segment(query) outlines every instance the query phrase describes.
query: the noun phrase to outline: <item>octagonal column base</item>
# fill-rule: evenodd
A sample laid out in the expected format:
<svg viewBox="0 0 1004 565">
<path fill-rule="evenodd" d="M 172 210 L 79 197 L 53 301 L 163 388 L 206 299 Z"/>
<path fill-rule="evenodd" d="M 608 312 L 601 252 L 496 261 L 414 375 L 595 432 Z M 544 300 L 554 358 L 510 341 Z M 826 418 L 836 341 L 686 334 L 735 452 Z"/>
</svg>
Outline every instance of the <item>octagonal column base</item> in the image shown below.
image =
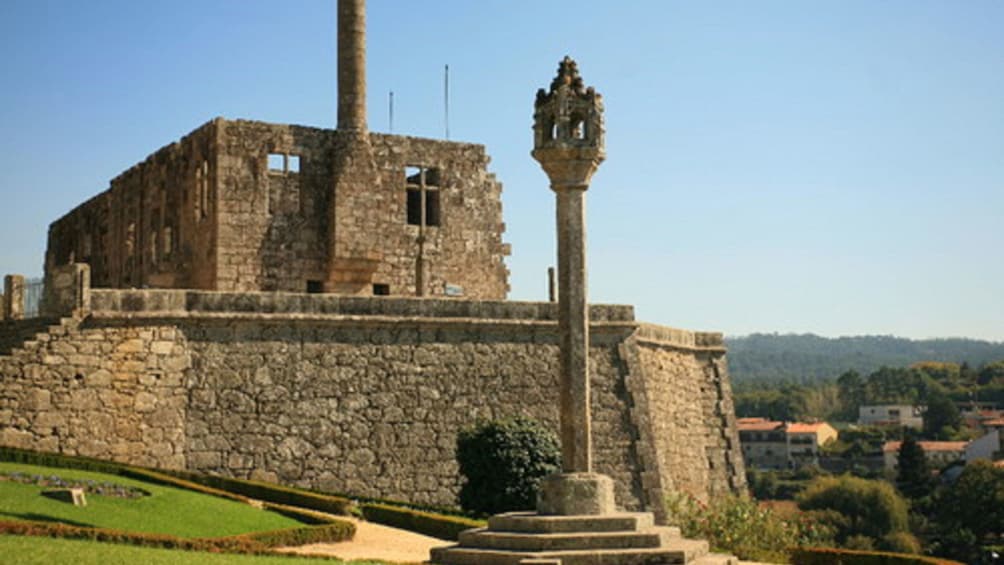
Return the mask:
<svg viewBox="0 0 1004 565">
<path fill-rule="evenodd" d="M 600 515 L 615 513 L 614 484 L 610 477 L 595 473 L 563 473 L 547 476 L 541 482 L 537 508 L 540 514 L 569 516 L 578 515 Z"/>
</svg>

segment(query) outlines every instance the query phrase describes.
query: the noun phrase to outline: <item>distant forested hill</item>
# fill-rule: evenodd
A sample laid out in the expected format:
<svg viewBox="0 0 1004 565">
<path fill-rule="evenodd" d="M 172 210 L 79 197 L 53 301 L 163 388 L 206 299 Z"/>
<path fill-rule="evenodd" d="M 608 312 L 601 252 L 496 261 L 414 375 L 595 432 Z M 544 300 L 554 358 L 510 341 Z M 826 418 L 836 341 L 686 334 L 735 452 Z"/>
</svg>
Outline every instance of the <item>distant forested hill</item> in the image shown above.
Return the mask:
<svg viewBox="0 0 1004 565">
<path fill-rule="evenodd" d="M 822 378 L 835 377 L 852 368 L 862 374 L 868 374 L 882 366 L 901 367 L 921 361 L 967 362 L 973 367 L 1004 359 L 1004 343 L 999 343 L 959 338 L 924 340 L 912 340 L 888 336 L 865 336 L 826 338 L 810 334 L 795 335 L 753 334 L 748 336 L 726 338 L 730 373 L 734 381 L 767 380 L 813 381 Z"/>
</svg>

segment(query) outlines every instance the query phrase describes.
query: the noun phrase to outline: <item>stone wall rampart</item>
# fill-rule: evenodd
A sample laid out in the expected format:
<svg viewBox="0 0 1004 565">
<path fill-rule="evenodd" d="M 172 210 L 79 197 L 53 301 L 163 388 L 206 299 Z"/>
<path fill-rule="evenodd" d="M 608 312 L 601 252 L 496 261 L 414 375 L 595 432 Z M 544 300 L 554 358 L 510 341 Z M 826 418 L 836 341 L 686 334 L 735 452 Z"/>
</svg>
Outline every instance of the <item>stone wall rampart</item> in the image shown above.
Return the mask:
<svg viewBox="0 0 1004 565">
<path fill-rule="evenodd" d="M 185 373 L 191 362 L 182 335 L 172 326 L 105 327 L 82 325 L 72 320 L 63 320 L 4 356 L 0 356 L 0 445 L 111 459 L 129 463 L 181 469 L 186 465 L 184 437 L 186 404 Z"/>
<path fill-rule="evenodd" d="M 63 321 L 38 340 L 0 360 L 0 444 L 261 479 L 364 496 L 399 498 L 427 504 L 453 504 L 460 485 L 454 453 L 457 431 L 482 419 L 526 415 L 557 429 L 558 351 L 554 304 L 443 299 L 365 298 L 283 293 L 225 293 L 194 291 L 93 289 L 88 317 Z M 714 345 L 713 335 L 638 324 L 630 307 L 594 305 L 591 336 L 592 397 L 596 468 L 616 479 L 618 503 L 629 509 L 660 509 L 667 492 L 676 488 L 703 498 L 744 485 L 723 351 Z"/>
</svg>

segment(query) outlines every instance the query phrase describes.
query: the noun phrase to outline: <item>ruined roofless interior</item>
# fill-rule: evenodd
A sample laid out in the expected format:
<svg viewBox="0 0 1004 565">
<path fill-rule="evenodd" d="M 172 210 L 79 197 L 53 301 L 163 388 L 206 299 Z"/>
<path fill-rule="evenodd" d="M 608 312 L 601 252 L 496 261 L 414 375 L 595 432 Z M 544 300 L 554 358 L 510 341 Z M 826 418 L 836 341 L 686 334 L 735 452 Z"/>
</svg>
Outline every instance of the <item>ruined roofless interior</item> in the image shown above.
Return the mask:
<svg viewBox="0 0 1004 565">
<path fill-rule="evenodd" d="M 363 1 L 338 3 L 338 129 L 330 129 L 215 118 L 112 179 L 109 187 L 50 225 L 45 263 L 47 278 L 55 267 L 75 262 L 89 264 L 94 288 L 166 288 L 241 291 L 325 292 L 350 295 L 453 296 L 487 300 L 505 300 L 509 287 L 504 258 L 511 252 L 502 239 L 501 183 L 487 169 L 489 158 L 483 145 L 373 133 L 366 127 L 365 20 Z"/>
</svg>

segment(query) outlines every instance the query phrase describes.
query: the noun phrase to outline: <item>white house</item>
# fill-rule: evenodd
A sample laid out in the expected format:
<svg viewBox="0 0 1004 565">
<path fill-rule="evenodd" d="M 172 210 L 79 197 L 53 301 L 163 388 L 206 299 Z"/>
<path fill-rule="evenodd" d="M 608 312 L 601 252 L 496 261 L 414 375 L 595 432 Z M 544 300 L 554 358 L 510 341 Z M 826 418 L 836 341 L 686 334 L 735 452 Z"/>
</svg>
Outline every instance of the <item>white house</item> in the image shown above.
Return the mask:
<svg viewBox="0 0 1004 565">
<path fill-rule="evenodd" d="M 858 423 L 862 425 L 890 425 L 905 426 L 918 429 L 923 428 L 923 407 L 911 405 L 890 405 L 863 405 L 859 407 L 859 416 Z"/>
</svg>

